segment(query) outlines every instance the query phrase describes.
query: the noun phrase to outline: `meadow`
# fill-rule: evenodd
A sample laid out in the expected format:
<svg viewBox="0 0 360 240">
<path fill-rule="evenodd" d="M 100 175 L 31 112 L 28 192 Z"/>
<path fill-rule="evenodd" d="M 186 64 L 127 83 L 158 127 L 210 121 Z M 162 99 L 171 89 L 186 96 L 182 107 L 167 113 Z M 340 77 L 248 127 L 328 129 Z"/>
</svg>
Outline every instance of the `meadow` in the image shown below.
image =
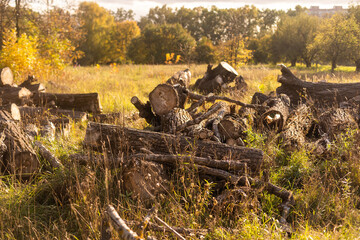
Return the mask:
<svg viewBox="0 0 360 240">
<path fill-rule="evenodd" d="M 290 235 L 278 221 L 280 213 L 278 207 L 280 200 L 273 196 L 259 190 L 243 189 L 246 194 L 244 201 L 234 202 L 225 206 L 218 206 L 214 196 L 215 183 L 201 181 L 195 170 L 189 167 L 181 167 L 173 174 L 169 193 L 157 200 L 158 215 L 170 225 L 196 229 L 210 229 L 204 239 L 359 239 L 360 227 L 360 134 L 358 130 L 349 131 L 338 137 L 331 145 L 330 152 L 321 159 L 303 149 L 289 153 L 284 152 L 273 139 L 274 135 L 267 136 L 249 129 L 247 140 L 247 146 L 261 148 L 265 152 L 264 163 L 260 177 L 294 192 L 295 203 L 288 218 L 292 231 Z M 86 153 L 82 146 L 87 123 L 74 123 L 69 137 L 58 137 L 53 142 L 45 138 L 39 138 L 61 161 L 65 166 L 65 171 L 52 170 L 44 161 L 40 174 L 27 181 L 21 181 L 14 176 L 2 176 L 0 180 L 0 239 L 100 239 L 103 220 L 103 212 L 106 204 L 113 204 L 124 219 L 140 221 L 147 213 L 146 205 L 131 199 L 131 193 L 121 191 L 121 168 L 114 169 L 102 164 L 83 166 L 69 157 L 72 153 Z M 72 93 L 91 92 L 98 92 L 104 113 L 121 112 L 123 117 L 119 122 L 131 127 L 142 128 L 147 126 L 144 120 L 133 117 L 136 112 L 130 101 L 132 96 L 138 96 L 142 101 L 146 101 L 149 93 L 158 83 L 163 83 L 175 72 L 189 67 L 192 73 L 192 83 L 206 72 L 206 65 L 113 65 L 109 66 L 79 67 L 68 67 L 59 74 L 51 76 L 45 83 L 48 92 Z M 281 73 L 278 66 L 244 66 L 236 70 L 244 78 L 249 87 L 248 92 L 238 100 L 249 102 L 254 92 L 268 93 L 278 88 L 277 77 Z M 292 71 L 306 81 L 351 82 L 360 81 L 360 76 L 350 67 L 340 67 L 336 73 L 330 73 L 328 66 L 321 66 L 308 69 L 300 66 Z M 148 231 L 148 233 L 160 239 L 175 239 L 174 235 Z M 187 239 L 198 239 L 193 236 L 186 236 Z"/>
</svg>

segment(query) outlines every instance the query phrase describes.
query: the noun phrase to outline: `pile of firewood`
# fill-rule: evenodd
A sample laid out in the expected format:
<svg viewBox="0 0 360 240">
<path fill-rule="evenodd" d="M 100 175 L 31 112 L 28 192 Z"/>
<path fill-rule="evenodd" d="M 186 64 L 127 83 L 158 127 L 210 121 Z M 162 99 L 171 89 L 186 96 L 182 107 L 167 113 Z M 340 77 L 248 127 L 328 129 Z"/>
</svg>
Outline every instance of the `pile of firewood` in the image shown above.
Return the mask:
<svg viewBox="0 0 360 240">
<path fill-rule="evenodd" d="M 101 113 L 101 107 L 97 93 L 77 94 L 69 94 L 47 93 L 43 84 L 34 82 L 38 81 L 34 76 L 30 76 L 22 83 L 17 86 L 14 82 L 13 74 L 10 68 L 6 67 L 0 70 L 0 125 L 1 129 L 0 144 L 1 148 L 0 153 L 1 171 L 6 172 L 24 177 L 29 176 L 39 171 L 40 166 L 36 151 L 32 143 L 34 137 L 38 135 L 48 136 L 50 140 L 54 138 L 56 133 L 66 134 L 71 126 L 70 121 L 83 121 L 87 120 L 87 113 L 97 114 Z"/>
</svg>

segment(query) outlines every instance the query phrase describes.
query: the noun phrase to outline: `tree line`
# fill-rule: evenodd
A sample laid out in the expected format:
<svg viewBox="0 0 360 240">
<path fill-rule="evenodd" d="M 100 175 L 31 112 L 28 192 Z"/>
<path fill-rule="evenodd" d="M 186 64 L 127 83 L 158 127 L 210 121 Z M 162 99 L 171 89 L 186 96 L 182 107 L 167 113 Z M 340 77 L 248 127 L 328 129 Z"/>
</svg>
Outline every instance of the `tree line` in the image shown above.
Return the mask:
<svg viewBox="0 0 360 240">
<path fill-rule="evenodd" d="M 221 9 L 214 6 L 210 8 L 198 7 L 191 9 L 185 7 L 173 9 L 166 5 L 150 9 L 147 15 L 135 22 L 133 10 L 118 9 L 112 12 L 93 2 L 81 2 L 75 10 L 55 7 L 39 13 L 31 9 L 25 0 L 15 0 L 15 6 L 9 6 L 9 0 L 0 0 L 0 65 L 12 64 L 16 58 L 19 63 L 24 62 L 21 67 L 28 66 L 28 73 L 37 68 L 59 69 L 70 63 L 84 65 L 119 63 L 154 64 L 176 63 L 181 62 L 210 63 L 218 61 L 226 61 L 236 66 L 246 63 L 269 63 L 290 62 L 292 66 L 302 62 L 308 67 L 315 63 L 330 63 L 333 71 L 339 63 L 355 64 L 357 71 L 360 71 L 360 5 L 350 6 L 348 14 L 339 14 L 322 18 L 311 16 L 307 13 L 307 9 L 300 6 L 287 11 L 267 9 L 261 10 L 253 6 L 246 6 L 239 8 Z"/>
</svg>

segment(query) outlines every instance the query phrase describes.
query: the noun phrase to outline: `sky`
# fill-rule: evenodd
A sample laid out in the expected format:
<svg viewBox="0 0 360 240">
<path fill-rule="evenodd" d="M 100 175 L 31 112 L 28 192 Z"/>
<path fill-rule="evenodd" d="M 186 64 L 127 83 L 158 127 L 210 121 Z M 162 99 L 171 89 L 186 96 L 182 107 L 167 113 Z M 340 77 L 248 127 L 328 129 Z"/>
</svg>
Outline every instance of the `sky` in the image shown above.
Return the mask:
<svg viewBox="0 0 360 240">
<path fill-rule="evenodd" d="M 144 16 L 148 13 L 149 9 L 157 6 L 161 6 L 165 4 L 170 7 L 175 8 L 179 8 L 183 6 L 189 8 L 193 8 L 199 6 L 210 7 L 214 5 L 220 8 L 234 8 L 241 7 L 245 5 L 254 5 L 261 9 L 266 8 L 287 10 L 288 9 L 293 8 L 297 5 L 301 5 L 309 8 L 311 6 L 320 6 L 320 8 L 331 8 L 334 6 L 342 6 L 346 8 L 351 4 L 360 4 L 360 0 L 335 0 L 337 1 L 329 0 L 302 0 L 298 1 L 292 0 L 275 0 L 271 1 L 263 0 L 234 0 L 230 1 L 220 0 L 209 0 L 205 1 L 199 0 L 174 0 L 170 1 L 162 0 L 92 0 L 93 2 L 97 2 L 99 5 L 108 9 L 115 10 L 118 8 L 130 9 L 134 11 L 136 19 L 138 19 L 142 16 Z"/>
</svg>

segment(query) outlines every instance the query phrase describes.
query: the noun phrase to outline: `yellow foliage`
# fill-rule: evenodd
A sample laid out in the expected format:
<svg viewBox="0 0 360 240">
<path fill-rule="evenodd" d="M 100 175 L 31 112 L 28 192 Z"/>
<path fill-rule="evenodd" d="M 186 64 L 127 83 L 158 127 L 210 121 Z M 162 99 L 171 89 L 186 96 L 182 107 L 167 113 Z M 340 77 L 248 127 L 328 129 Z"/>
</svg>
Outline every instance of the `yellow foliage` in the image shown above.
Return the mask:
<svg viewBox="0 0 360 240">
<path fill-rule="evenodd" d="M 240 36 L 238 36 L 220 45 L 219 46 L 217 50 L 217 58 L 221 61 L 225 61 L 227 62 L 236 68 L 244 65 L 251 60 L 252 56 L 252 50 L 250 50 L 246 49 L 244 39 Z"/>
<path fill-rule="evenodd" d="M 176 56 L 175 58 L 175 53 L 166 53 L 166 57 L 165 64 L 168 64 L 179 63 L 180 59 L 181 61 L 181 57 L 180 55 L 176 55 Z"/>
</svg>

